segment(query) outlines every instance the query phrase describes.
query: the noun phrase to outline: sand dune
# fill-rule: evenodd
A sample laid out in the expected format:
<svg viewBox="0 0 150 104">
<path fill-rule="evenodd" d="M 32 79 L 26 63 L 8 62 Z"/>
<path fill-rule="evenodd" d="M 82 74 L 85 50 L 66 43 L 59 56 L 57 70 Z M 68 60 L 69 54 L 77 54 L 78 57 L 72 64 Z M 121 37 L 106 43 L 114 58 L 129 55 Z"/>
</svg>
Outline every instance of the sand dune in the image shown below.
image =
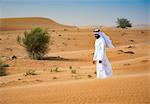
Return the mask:
<svg viewBox="0 0 150 104">
<path fill-rule="evenodd" d="M 107 79 L 100 80 L 96 80 L 95 70 L 95 66 L 96 65 L 92 64 L 92 60 L 94 49 L 94 43 L 95 39 L 92 34 L 92 28 L 78 28 L 70 26 L 61 25 L 51 20 L 44 18 L 18 18 L 16 19 L 0 19 L 3 24 L 1 28 L 4 31 L 0 31 L 0 55 L 2 58 L 10 67 L 7 68 L 7 75 L 0 78 L 0 104 L 149 104 L 150 102 L 150 64 L 149 66 L 150 58 L 150 54 L 148 53 L 150 48 L 149 34 L 150 30 L 146 28 L 141 28 L 121 29 L 109 27 L 102 27 L 102 31 L 103 31 L 113 40 L 113 44 L 116 45 L 114 49 L 107 49 L 107 55 L 112 65 L 113 69 L 113 76 Z M 17 44 L 16 39 L 17 35 L 23 36 L 24 29 L 29 29 L 35 26 L 42 26 L 50 28 L 48 31 L 51 36 L 52 42 L 49 46 L 50 49 L 47 54 L 48 60 L 30 60 L 24 48 Z M 30 69 L 35 70 L 36 75 L 31 75 L 27 76 L 23 75 Z M 76 73 L 72 73 L 70 68 L 76 69 Z M 52 68 L 58 68 L 58 71 L 53 71 Z M 15 55 L 18 59 L 11 59 Z"/>
<path fill-rule="evenodd" d="M 138 75 L 133 75 L 129 76 L 129 75 L 123 77 L 119 76 L 120 77 L 114 77 L 103 80 L 81 80 L 79 81 L 52 83 L 53 84 L 47 83 L 37 85 L 27 86 L 12 88 L 0 89 L 1 100 L 1 104 L 52 104 L 101 104 L 148 104 L 150 103 L 149 98 L 150 89 L 149 91 L 150 84 L 149 83 L 149 78 L 150 74 L 140 74 Z"/>
<path fill-rule="evenodd" d="M 1 18 L 0 21 L 1 26 L 0 24 L 0 30 L 4 31 L 5 30 L 25 30 L 30 29 L 34 27 L 45 27 L 50 29 L 54 29 L 63 28 L 63 29 L 68 28 L 75 28 L 75 26 L 70 26 L 64 25 L 57 23 L 54 21 L 47 18 L 37 17 L 26 17 L 22 18 Z"/>
</svg>

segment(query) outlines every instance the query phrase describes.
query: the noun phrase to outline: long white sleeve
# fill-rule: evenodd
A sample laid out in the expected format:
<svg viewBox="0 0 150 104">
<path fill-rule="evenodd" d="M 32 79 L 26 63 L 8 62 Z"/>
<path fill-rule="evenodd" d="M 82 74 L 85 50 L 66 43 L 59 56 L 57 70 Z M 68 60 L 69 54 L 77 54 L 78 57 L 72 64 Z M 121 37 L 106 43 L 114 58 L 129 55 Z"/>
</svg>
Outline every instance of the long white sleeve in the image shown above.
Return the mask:
<svg viewBox="0 0 150 104">
<path fill-rule="evenodd" d="M 96 61 L 97 59 L 97 52 L 95 48 L 93 59 L 94 60 Z"/>
<path fill-rule="evenodd" d="M 96 39 L 95 46 L 95 50 L 93 60 L 103 60 L 105 53 L 105 43 L 103 39 L 102 38 L 97 40 Z"/>
<path fill-rule="evenodd" d="M 97 52 L 98 50 L 97 59 L 98 60 L 103 60 L 105 52 L 104 51 L 105 46 L 104 41 L 100 41 L 99 46 Z"/>
</svg>

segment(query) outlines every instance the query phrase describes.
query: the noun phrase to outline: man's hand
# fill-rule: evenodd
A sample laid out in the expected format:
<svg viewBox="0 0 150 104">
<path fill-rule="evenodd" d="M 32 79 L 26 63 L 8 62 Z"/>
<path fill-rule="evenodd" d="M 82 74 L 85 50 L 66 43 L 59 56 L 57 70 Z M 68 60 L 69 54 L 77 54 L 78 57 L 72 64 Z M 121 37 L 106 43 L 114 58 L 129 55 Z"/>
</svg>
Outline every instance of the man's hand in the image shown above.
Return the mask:
<svg viewBox="0 0 150 104">
<path fill-rule="evenodd" d="M 93 60 L 93 64 L 97 63 L 95 62 L 97 61 Z"/>
<path fill-rule="evenodd" d="M 100 61 L 99 59 L 99 63 L 102 63 L 101 59 Z"/>
</svg>

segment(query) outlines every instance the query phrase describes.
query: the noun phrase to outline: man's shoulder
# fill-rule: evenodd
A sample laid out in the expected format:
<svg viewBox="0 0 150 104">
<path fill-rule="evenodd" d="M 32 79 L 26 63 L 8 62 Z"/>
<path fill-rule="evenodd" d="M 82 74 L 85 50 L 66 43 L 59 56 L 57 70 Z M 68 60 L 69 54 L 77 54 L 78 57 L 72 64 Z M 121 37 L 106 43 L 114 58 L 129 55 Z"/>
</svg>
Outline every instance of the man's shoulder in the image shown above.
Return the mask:
<svg viewBox="0 0 150 104">
<path fill-rule="evenodd" d="M 104 42 L 104 40 L 101 36 L 98 40 L 100 42 Z"/>
</svg>

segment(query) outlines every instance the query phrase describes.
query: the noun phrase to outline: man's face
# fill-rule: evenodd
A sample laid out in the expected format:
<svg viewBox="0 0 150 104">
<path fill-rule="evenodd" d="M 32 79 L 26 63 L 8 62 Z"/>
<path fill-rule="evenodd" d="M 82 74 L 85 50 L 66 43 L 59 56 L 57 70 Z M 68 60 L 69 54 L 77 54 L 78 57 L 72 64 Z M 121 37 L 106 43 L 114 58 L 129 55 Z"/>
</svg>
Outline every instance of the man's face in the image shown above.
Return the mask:
<svg viewBox="0 0 150 104">
<path fill-rule="evenodd" d="M 100 36 L 97 34 L 95 34 L 95 37 L 97 40 Z"/>
</svg>

